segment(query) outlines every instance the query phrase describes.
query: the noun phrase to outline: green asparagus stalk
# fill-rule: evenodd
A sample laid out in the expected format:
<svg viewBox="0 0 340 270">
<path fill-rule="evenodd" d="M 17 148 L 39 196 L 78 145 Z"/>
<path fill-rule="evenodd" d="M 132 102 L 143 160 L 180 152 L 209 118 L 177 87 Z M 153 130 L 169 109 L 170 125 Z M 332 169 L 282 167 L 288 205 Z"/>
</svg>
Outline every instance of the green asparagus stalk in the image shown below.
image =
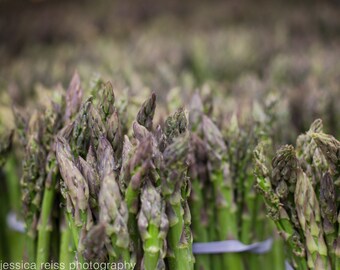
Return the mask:
<svg viewBox="0 0 340 270">
<path fill-rule="evenodd" d="M 294 147 L 290 145 L 285 145 L 278 150 L 275 157 L 273 158 L 272 163 L 273 170 L 272 171 L 271 182 L 273 187 L 276 193 L 283 205 L 290 219 L 298 230 L 300 230 L 300 224 L 298 220 L 297 213 L 294 204 L 294 197 L 295 187 L 297 179 L 297 168 L 298 164 Z"/>
<path fill-rule="evenodd" d="M 55 156 L 51 152 L 47 159 L 48 167 L 47 169 L 48 173 L 47 178 L 45 184 L 45 188 L 43 200 L 42 205 L 42 211 L 41 211 L 39 223 L 37 227 L 38 232 L 37 255 L 37 259 L 36 264 L 39 269 L 44 269 L 44 265 L 49 259 L 49 253 L 51 237 L 52 226 L 51 222 L 51 216 L 52 208 L 54 203 L 55 195 L 55 187 L 57 179 L 57 168 Z"/>
<path fill-rule="evenodd" d="M 38 222 L 39 210 L 41 203 L 43 190 L 40 188 L 43 186 L 45 178 L 45 166 L 44 162 L 46 155 L 45 149 L 42 147 L 41 143 L 42 119 L 38 111 L 35 111 L 30 118 L 27 127 L 27 143 L 25 146 L 25 157 L 23 163 L 23 174 L 20 182 L 22 195 L 23 209 L 27 230 L 27 248 L 29 260 L 35 262 L 36 254 L 36 231 Z"/>
<path fill-rule="evenodd" d="M 89 209 L 89 189 L 86 181 L 76 165 L 73 157 L 71 153 L 71 148 L 65 139 L 59 136 L 58 135 L 56 145 L 56 155 L 60 171 L 67 195 L 66 200 L 70 209 L 68 211 L 71 216 L 69 216 L 69 220 L 72 224 L 71 225 L 79 262 L 82 262 L 83 258 L 82 259 L 83 246 L 82 242 L 86 231 L 87 231 L 90 224 L 90 220 L 91 216 L 88 215 Z"/>
<path fill-rule="evenodd" d="M 203 141 L 197 136 L 193 134 L 191 141 L 191 160 L 190 164 L 189 173 L 191 179 L 192 187 L 192 191 L 190 195 L 190 207 L 192 214 L 192 225 L 194 241 L 197 242 L 209 242 L 208 227 L 208 215 L 205 203 L 204 190 L 207 180 L 207 172 L 205 163 L 207 159 L 205 146 Z M 211 264 L 209 255 L 196 255 L 195 269 L 199 269 L 204 270 L 210 269 Z"/>
<path fill-rule="evenodd" d="M 325 172 L 327 172 L 328 168 L 328 164 L 324 156 L 313 139 L 312 136 L 313 133 L 323 133 L 323 124 L 321 119 L 316 119 L 311 125 L 309 130 L 304 134 L 299 135 L 297 139 L 296 146 L 296 153 L 302 168 L 307 175 L 307 176 L 311 178 L 313 186 L 316 192 L 318 192 L 320 185 L 320 180 Z"/>
<path fill-rule="evenodd" d="M 142 269 L 150 270 L 153 269 L 165 269 L 165 265 L 164 258 L 166 253 L 165 248 L 166 245 L 165 240 L 169 225 L 168 219 L 165 213 L 165 203 L 162 199 L 159 190 L 156 189 L 150 181 L 147 181 L 143 188 L 141 196 L 141 207 L 138 218 L 138 226 L 142 241 L 143 241 L 143 246 L 144 254 L 142 264 Z"/>
<path fill-rule="evenodd" d="M 335 267 L 335 261 L 336 259 L 334 246 L 333 246 L 336 240 L 337 236 L 336 225 L 337 227 L 337 208 L 335 196 L 335 189 L 332 177 L 328 172 L 323 177 L 320 182 L 320 196 L 319 198 L 321 214 L 323 220 L 322 222 L 329 255 L 333 268 Z"/>
<path fill-rule="evenodd" d="M 100 137 L 97 152 L 98 162 L 98 166 L 102 183 L 99 197 L 100 211 L 100 222 L 105 225 L 107 236 L 111 239 L 112 249 L 110 256 L 116 261 L 130 261 L 130 254 L 129 249 L 130 243 L 128 229 L 128 211 L 127 206 L 123 199 L 114 173 L 115 165 L 113 154 L 113 150 L 109 142 L 105 137 Z"/>
<path fill-rule="evenodd" d="M 50 106 L 45 110 L 43 128 L 43 133 L 41 139 L 41 147 L 43 147 L 48 154 L 46 160 L 45 171 L 46 177 L 44 185 L 44 190 L 39 221 L 37 228 L 38 232 L 37 253 L 37 259 L 36 264 L 39 269 L 44 268 L 44 264 L 49 261 L 50 257 L 49 251 L 50 251 L 51 234 L 52 228 L 52 209 L 55 202 L 56 187 L 58 174 L 58 169 L 54 151 L 54 143 L 55 135 L 60 129 L 62 122 L 62 99 L 60 104 L 52 102 Z"/>
<path fill-rule="evenodd" d="M 139 207 L 139 200 L 140 190 L 151 165 L 152 149 L 152 137 L 147 137 L 140 142 L 137 148 L 135 153 L 129 161 L 129 166 L 128 170 L 131 177 L 126 189 L 125 196 L 125 201 L 129 213 L 128 222 L 128 228 L 132 243 L 132 247 L 137 264 L 141 263 L 140 262 L 141 256 L 141 246 L 140 239 L 138 233 L 137 219 L 137 215 Z"/>
<path fill-rule="evenodd" d="M 72 237 L 72 233 L 67 222 L 67 218 L 63 211 L 61 211 L 61 215 L 60 236 L 60 248 L 59 261 L 60 265 L 64 265 L 65 269 L 69 269 L 70 264 L 74 259 L 74 246 Z"/>
<path fill-rule="evenodd" d="M 320 133 L 314 133 L 311 135 L 312 137 L 327 160 L 330 168 L 330 172 L 334 180 L 334 187 L 336 196 L 336 200 L 337 206 L 340 201 L 339 197 L 340 191 L 340 168 L 339 156 L 340 142 L 330 135 L 324 133 L 318 132 Z M 339 227 L 340 221 L 340 213 L 338 208 L 338 235 L 336 240 L 335 240 L 332 248 L 335 252 L 335 269 L 339 268 L 340 262 L 340 225 Z"/>
<path fill-rule="evenodd" d="M 203 120 L 202 124 L 204 136 L 207 146 L 208 159 L 210 170 L 210 179 L 214 188 L 214 193 L 216 204 L 218 230 L 219 240 L 225 240 L 238 239 L 238 232 L 236 206 L 234 199 L 233 186 L 226 154 L 227 149 L 220 132 L 210 119 L 203 115 Z M 243 269 L 243 266 L 240 254 L 223 254 L 223 264 L 225 268 L 238 269 Z"/>
<path fill-rule="evenodd" d="M 310 268 L 321 269 L 331 269 L 329 258 L 327 256 L 327 247 L 325 242 L 322 228 L 321 223 L 321 217 L 319 205 L 317 198 L 310 181 L 304 172 L 299 168 L 297 176 L 297 180 L 295 194 L 295 198 L 296 208 L 301 227 L 304 232 L 306 239 L 306 245 L 308 252 L 308 265 Z"/>
<path fill-rule="evenodd" d="M 193 269 L 193 257 L 191 249 L 191 237 L 188 232 L 188 225 L 185 221 L 185 210 L 183 206 L 189 195 L 187 192 L 183 192 L 188 184 L 188 180 L 186 175 L 187 169 L 186 160 L 189 147 L 188 136 L 178 138 L 164 150 L 164 167 L 162 179 L 162 193 L 166 201 L 167 213 L 169 220 L 169 231 L 167 239 L 168 245 L 168 261 L 170 269 Z"/>
</svg>

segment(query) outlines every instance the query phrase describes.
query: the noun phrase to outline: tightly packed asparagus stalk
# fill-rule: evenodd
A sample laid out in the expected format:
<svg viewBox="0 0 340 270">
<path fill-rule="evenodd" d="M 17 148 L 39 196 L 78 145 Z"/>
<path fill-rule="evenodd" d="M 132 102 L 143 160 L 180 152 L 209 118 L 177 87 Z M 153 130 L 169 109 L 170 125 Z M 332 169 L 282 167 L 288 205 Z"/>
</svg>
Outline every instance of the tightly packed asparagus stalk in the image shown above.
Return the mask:
<svg viewBox="0 0 340 270">
<path fill-rule="evenodd" d="M 339 222 L 338 218 L 339 210 L 339 203 L 338 164 L 338 148 L 340 144 L 334 137 L 323 133 L 321 120 L 317 119 L 311 126 L 308 132 L 298 137 L 296 149 L 290 145 L 283 146 L 277 152 L 270 165 L 266 151 L 271 147 L 263 141 L 257 147 L 254 152 L 255 172 L 257 179 L 257 187 L 266 202 L 268 214 L 274 221 L 280 233 L 287 245 L 287 252 L 294 269 L 339 269 Z"/>
<path fill-rule="evenodd" d="M 239 240 L 247 245 L 257 241 L 261 241 L 273 236 L 273 230 L 267 223 L 262 208 L 263 204 L 254 188 L 255 180 L 252 170 L 252 150 L 261 138 L 269 135 L 267 131 L 269 115 L 265 115 L 265 119 L 257 119 L 253 117 L 241 124 L 239 119 L 236 115 L 232 116 L 227 125 L 217 125 L 204 113 L 205 109 L 199 95 L 195 94 L 192 98 L 189 117 L 192 134 L 191 153 L 191 164 L 189 172 L 192 184 L 192 191 L 190 201 L 190 207 L 193 214 L 193 233 L 195 242 L 202 242 L 232 240 Z M 197 255 L 195 269 L 255 269 L 259 267 L 268 265 L 270 261 L 258 260 L 258 256 L 246 253 L 244 257 L 240 254 L 231 253 L 220 255 Z M 283 260 L 279 259 L 278 269 L 283 266 Z M 246 256 L 250 260 L 243 260 Z"/>
<path fill-rule="evenodd" d="M 29 113 L 14 107 L 18 138 L 24 150 L 22 174 L 20 182 L 27 236 L 24 260 L 36 263 L 39 269 L 44 269 L 49 261 L 58 261 L 66 265 L 76 262 L 79 270 L 84 263 L 99 263 L 124 264 L 124 268 L 139 269 L 255 269 L 269 265 L 275 260 L 283 264 L 279 253 L 260 259 L 262 255 L 233 253 L 193 256 L 193 243 L 229 240 L 238 240 L 246 244 L 262 241 L 273 236 L 273 228 L 264 219 L 263 203 L 254 191 L 255 178 L 252 172 L 252 150 L 258 141 L 264 138 L 269 139 L 272 135 L 270 127 L 274 112 L 265 106 L 254 105 L 252 115 L 234 115 L 227 121 L 215 120 L 213 99 L 207 99 L 204 107 L 198 94 L 193 95 L 188 118 L 185 110 L 181 107 L 170 116 L 165 116 L 165 110 L 161 110 L 160 121 L 156 120 L 156 97 L 154 93 L 143 102 L 138 110 L 134 110 L 136 101 L 129 103 L 116 97 L 111 83 L 98 80 L 90 91 L 91 95 L 86 98 L 81 86 L 79 76 L 75 74 L 66 92 L 58 91 L 49 99 Z M 126 104 L 133 104 L 130 111 Z M 287 211 L 292 211 L 290 204 Z"/>
<path fill-rule="evenodd" d="M 27 260 L 34 262 L 42 270 L 51 260 L 66 264 L 77 261 L 79 269 L 84 262 L 123 263 L 125 268 L 136 269 L 193 269 L 194 259 L 192 252 L 191 214 L 188 203 L 191 187 L 188 176 L 189 152 L 191 140 L 187 130 L 187 122 L 184 110 L 180 109 L 166 119 L 165 123 L 156 127 L 153 124 L 157 98 L 154 94 L 142 104 L 132 124 L 128 122 L 120 103 L 115 97 L 112 84 L 99 81 L 89 98 L 83 101 L 83 91 L 80 85 L 79 75 L 75 74 L 66 93 L 58 92 L 54 100 L 41 106 L 27 116 L 21 110 L 14 108 L 19 139 L 25 150 L 21 187 L 27 234 Z M 60 241 L 59 251 L 54 245 Z"/>
</svg>

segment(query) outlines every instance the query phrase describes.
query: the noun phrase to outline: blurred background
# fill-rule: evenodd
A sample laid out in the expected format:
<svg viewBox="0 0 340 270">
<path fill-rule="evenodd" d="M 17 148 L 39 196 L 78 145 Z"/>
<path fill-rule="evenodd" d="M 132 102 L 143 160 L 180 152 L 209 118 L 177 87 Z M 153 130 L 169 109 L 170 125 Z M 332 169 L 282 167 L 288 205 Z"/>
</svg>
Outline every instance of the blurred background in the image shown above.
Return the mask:
<svg viewBox="0 0 340 270">
<path fill-rule="evenodd" d="M 134 95 L 145 88 L 157 92 L 160 102 L 166 101 L 168 91 L 177 87 L 184 96 L 191 91 L 208 85 L 213 93 L 240 97 L 239 100 L 250 99 L 262 92 L 275 91 L 280 93 L 282 99 L 287 99 L 287 107 L 295 129 L 299 132 L 307 130 L 312 120 L 322 114 L 334 118 L 334 114 L 325 114 L 325 110 L 337 110 L 334 97 L 339 96 L 340 66 L 340 6 L 338 1 L 217 1 L 156 1 L 152 0 L 136 1 L 15 1 L 0 1 L 0 82 L 1 104 L 5 109 L 12 101 L 18 106 L 24 106 L 36 97 L 41 89 L 53 89 L 59 84 L 66 89 L 74 70 L 78 71 L 85 89 L 98 76 L 111 80 L 116 89 L 125 89 Z M 326 125 L 337 134 L 339 128 L 336 119 L 324 119 Z"/>
</svg>

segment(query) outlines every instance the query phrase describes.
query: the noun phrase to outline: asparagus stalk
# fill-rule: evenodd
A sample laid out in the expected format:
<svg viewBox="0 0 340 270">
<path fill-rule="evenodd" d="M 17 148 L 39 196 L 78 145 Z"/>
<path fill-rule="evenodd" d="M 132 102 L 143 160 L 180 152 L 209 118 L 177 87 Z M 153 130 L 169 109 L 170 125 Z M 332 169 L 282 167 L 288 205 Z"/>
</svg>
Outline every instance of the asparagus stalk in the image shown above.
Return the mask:
<svg viewBox="0 0 340 270">
<path fill-rule="evenodd" d="M 186 161 L 188 150 L 188 136 L 178 138 L 164 150 L 164 167 L 162 179 L 162 193 L 166 201 L 167 213 L 169 220 L 169 231 L 167 239 L 168 245 L 168 258 L 169 268 L 181 270 L 188 269 L 193 269 L 192 253 L 191 248 L 191 237 L 188 232 L 188 228 L 184 218 L 185 212 L 183 208 L 183 204 L 187 199 L 188 193 L 182 191 L 186 188 L 187 182 L 186 172 L 187 170 Z"/>
<path fill-rule="evenodd" d="M 127 206 L 129 214 L 128 221 L 128 228 L 132 243 L 132 248 L 134 252 L 135 260 L 139 263 L 141 258 L 140 241 L 139 234 L 138 236 L 137 216 L 139 205 L 139 200 L 140 190 L 151 165 L 152 147 L 152 141 L 151 137 L 148 137 L 143 140 L 138 145 L 135 153 L 132 157 L 129 162 L 129 173 L 131 177 L 126 189 L 125 196 L 125 202 Z"/>
<path fill-rule="evenodd" d="M 339 200 L 340 188 L 340 175 L 339 156 L 340 142 L 336 140 L 333 136 L 319 132 L 320 133 L 314 133 L 311 135 L 312 137 L 327 160 L 330 168 L 330 171 L 333 177 L 334 181 L 334 185 L 336 197 L 336 203 L 339 204 L 340 198 Z M 340 264 L 340 232 L 339 227 L 340 229 L 339 223 L 340 215 L 338 212 L 338 236 L 333 245 L 333 249 L 335 252 L 335 270 Z"/>
<path fill-rule="evenodd" d="M 226 155 L 227 148 L 223 140 L 222 135 L 218 129 L 208 117 L 204 116 L 202 125 L 205 141 L 207 143 L 210 175 L 210 179 L 214 188 L 214 194 L 216 201 L 217 221 L 219 240 L 225 240 L 238 239 L 238 232 L 236 207 L 234 199 L 233 186 Z M 225 268 L 239 269 L 243 269 L 243 266 L 240 254 L 223 254 L 223 264 Z"/>
<path fill-rule="evenodd" d="M 153 126 L 153 121 L 156 105 L 156 97 L 155 93 L 152 93 L 151 97 L 143 103 L 137 115 L 137 122 L 141 125 L 145 126 L 147 129 L 151 131 Z"/>
<path fill-rule="evenodd" d="M 99 161 L 98 167 L 102 184 L 99 198 L 100 210 L 100 222 L 105 225 L 107 235 L 111 240 L 112 247 L 113 249 L 110 255 L 115 261 L 130 261 L 130 255 L 129 250 L 130 242 L 128 230 L 128 211 L 126 203 L 123 200 L 114 172 L 115 164 L 113 156 L 113 150 L 109 142 L 105 137 L 100 137 L 97 152 L 98 161 Z"/>
<path fill-rule="evenodd" d="M 63 180 L 67 195 L 66 199 L 68 202 L 70 210 L 69 211 L 69 222 L 71 222 L 76 249 L 79 262 L 83 260 L 82 256 L 83 248 L 82 241 L 89 224 L 88 218 L 90 218 L 88 215 L 89 207 L 88 203 L 89 197 L 89 189 L 86 181 L 76 165 L 73 157 L 71 153 L 71 148 L 65 139 L 59 136 L 58 135 L 56 145 L 56 155 L 61 175 Z"/>
<path fill-rule="evenodd" d="M 69 86 L 66 93 L 66 108 L 64 116 L 64 122 L 66 123 L 72 119 L 73 117 L 78 111 L 81 105 L 83 95 L 83 91 L 81 85 L 79 73 L 75 72 L 72 78 Z"/>
<path fill-rule="evenodd" d="M 39 209 L 41 202 L 42 194 L 43 190 L 41 188 L 43 185 L 45 177 L 45 166 L 44 162 L 46 154 L 44 149 L 41 144 L 42 119 L 38 111 L 35 111 L 30 118 L 27 127 L 27 139 L 25 147 L 25 158 L 23 162 L 23 174 L 20 182 L 22 194 L 23 207 L 27 230 L 27 248 L 29 260 L 35 262 L 36 254 L 36 229 L 38 221 Z"/>
<path fill-rule="evenodd" d="M 335 267 L 335 261 L 336 259 L 334 246 L 333 246 L 336 241 L 337 235 L 336 227 L 337 225 L 337 208 L 335 196 L 335 189 L 332 177 L 329 173 L 325 173 L 323 177 L 320 182 L 320 203 L 321 215 L 323 220 L 322 222 L 326 241 L 328 250 L 333 268 Z"/>
<path fill-rule="evenodd" d="M 317 198 L 310 181 L 304 172 L 300 168 L 298 171 L 296 188 L 295 193 L 295 198 L 296 208 L 301 227 L 304 232 L 306 239 L 306 245 L 308 252 L 308 265 L 310 268 L 321 269 L 331 269 L 329 259 L 327 256 L 327 247 L 325 242 L 322 228 L 321 223 L 321 218 L 319 204 Z"/>
<path fill-rule="evenodd" d="M 316 143 L 327 160 L 329 165 L 331 174 L 334 176 L 334 183 L 337 195 L 338 194 L 340 194 L 340 142 L 333 137 L 333 136 L 323 133 L 312 133 L 312 137 Z M 340 202 L 340 198 L 338 195 L 337 197 L 337 203 L 339 203 Z"/>
<path fill-rule="evenodd" d="M 37 265 L 38 269 L 44 269 L 44 263 L 48 262 L 49 256 L 50 242 L 52 226 L 51 221 L 51 214 L 54 201 L 55 197 L 55 188 L 57 177 L 57 167 L 55 158 L 54 154 L 50 153 L 48 157 L 48 169 L 47 167 L 48 175 L 45 184 L 45 188 L 43 200 L 42 205 L 42 211 L 40 217 L 39 223 L 37 228 L 38 230 L 37 256 L 36 266 Z"/>
<path fill-rule="evenodd" d="M 65 269 L 69 269 L 70 264 L 74 259 L 73 249 L 74 245 L 73 244 L 72 233 L 67 223 L 67 218 L 65 214 L 61 211 L 61 215 L 60 236 L 60 248 L 59 261 L 60 265 L 64 265 Z"/>
<path fill-rule="evenodd" d="M 192 214 L 192 225 L 194 241 L 197 242 L 209 242 L 208 227 L 208 216 L 206 206 L 204 202 L 204 185 L 208 184 L 203 182 L 207 180 L 207 173 L 205 164 L 207 159 L 205 146 L 203 141 L 196 135 L 192 135 L 191 144 L 191 160 L 190 164 L 189 173 L 191 179 L 192 187 L 192 191 L 190 195 L 190 207 Z M 195 269 L 199 269 L 204 270 L 210 269 L 211 264 L 209 255 L 196 255 Z"/>
<path fill-rule="evenodd" d="M 165 240 L 169 225 L 168 219 L 165 213 L 165 203 L 162 199 L 159 190 L 156 189 L 150 181 L 146 181 L 141 194 L 141 209 L 138 218 L 138 227 L 143 243 L 144 254 L 142 264 L 142 269 L 150 270 L 153 269 L 165 269 L 165 265 L 164 258 L 166 253 L 165 250 Z"/>
</svg>

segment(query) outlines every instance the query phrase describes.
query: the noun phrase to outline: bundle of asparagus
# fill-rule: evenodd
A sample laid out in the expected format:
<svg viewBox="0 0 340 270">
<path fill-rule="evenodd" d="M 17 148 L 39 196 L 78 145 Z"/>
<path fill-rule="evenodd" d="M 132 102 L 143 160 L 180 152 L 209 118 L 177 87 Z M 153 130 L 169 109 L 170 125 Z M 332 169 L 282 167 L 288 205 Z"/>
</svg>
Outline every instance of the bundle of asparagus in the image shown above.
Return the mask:
<svg viewBox="0 0 340 270">
<path fill-rule="evenodd" d="M 340 143 L 332 136 L 323 133 L 321 120 L 316 120 L 311 126 L 308 133 L 298 136 L 296 150 L 290 145 L 283 146 L 276 153 L 270 167 L 266 151 L 270 148 L 270 143 L 264 141 L 259 144 L 254 152 L 255 172 L 257 179 L 257 187 L 266 202 L 268 215 L 274 220 L 276 226 L 287 245 L 287 254 L 293 267 L 297 269 L 339 269 L 339 252 L 340 248 L 339 233 L 339 202 L 338 163 L 338 154 Z"/>
<path fill-rule="evenodd" d="M 47 262 L 56 261 L 66 266 L 75 261 L 80 269 L 83 263 L 93 262 L 108 263 L 122 263 L 125 268 L 148 269 L 193 269 L 194 259 L 192 252 L 191 216 L 188 203 L 191 187 L 187 174 L 189 161 L 188 154 L 191 141 L 186 128 L 187 122 L 184 110 L 180 109 L 173 115 L 167 118 L 164 125 L 159 125 L 155 128 L 153 122 L 156 105 L 156 97 L 153 93 L 142 105 L 132 125 L 132 137 L 129 132 L 128 121 L 121 121 L 122 103 L 116 102 L 112 85 L 99 81 L 92 96 L 82 102 L 83 91 L 80 86 L 79 76 L 75 74 L 65 95 L 58 95 L 56 100 L 36 110 L 27 119 L 19 110 L 15 110 L 16 120 L 19 137 L 25 149 L 21 187 L 27 233 L 27 260 L 36 263 L 39 269 L 44 269 Z M 59 249 L 54 247 L 59 243 Z"/>
<path fill-rule="evenodd" d="M 225 127 L 220 128 L 204 113 L 205 109 L 199 95 L 195 94 L 192 99 L 189 118 L 192 134 L 190 175 L 192 184 L 192 193 L 189 204 L 193 214 L 193 232 L 195 242 L 202 242 L 232 240 L 239 240 L 247 245 L 257 241 L 261 241 L 273 236 L 273 228 L 266 222 L 262 209 L 262 202 L 256 194 L 254 188 L 255 179 L 252 170 L 252 150 L 261 137 L 269 136 L 267 131 L 269 115 L 261 121 L 255 117 L 247 120 L 246 124 L 240 125 L 238 118 L 235 114 Z M 245 254 L 249 260 L 244 260 L 243 254 L 232 253 L 221 255 L 197 255 L 195 269 L 256 269 L 262 266 L 268 265 L 269 261 L 259 260 L 259 255 Z M 283 260 L 279 258 L 277 268 L 282 268 Z"/>
</svg>

